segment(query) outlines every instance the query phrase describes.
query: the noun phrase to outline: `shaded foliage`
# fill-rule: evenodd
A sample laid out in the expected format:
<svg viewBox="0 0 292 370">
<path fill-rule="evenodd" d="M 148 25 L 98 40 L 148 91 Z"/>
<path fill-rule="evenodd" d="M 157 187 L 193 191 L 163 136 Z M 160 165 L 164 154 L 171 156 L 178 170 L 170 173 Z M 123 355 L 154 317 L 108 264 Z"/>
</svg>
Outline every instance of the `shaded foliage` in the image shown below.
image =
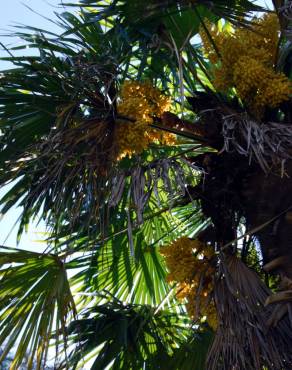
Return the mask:
<svg viewBox="0 0 292 370">
<path fill-rule="evenodd" d="M 66 4 L 79 12 L 59 14 L 56 23 L 64 30 L 60 35 L 32 27 L 19 27 L 14 34 L 23 40 L 22 46 L 9 50 L 10 56 L 4 59 L 14 64 L 14 68 L 2 72 L 0 82 L 0 186 L 12 185 L 1 200 L 1 211 L 4 215 L 15 205 L 22 207 L 19 238 L 31 220 L 39 216 L 44 219 L 50 231 L 47 250 L 43 254 L 2 247 L 0 251 L 1 322 L 0 327 L 0 345 L 4 345 L 0 363 L 14 345 L 18 346 L 10 369 L 19 368 L 29 352 L 28 369 L 45 367 L 49 344 L 53 344 L 56 351 L 55 367 L 76 369 L 92 359 L 92 369 L 185 369 L 264 368 L 282 369 L 291 367 L 291 307 L 289 291 L 291 276 L 289 240 L 290 210 L 290 177 L 281 178 L 281 174 L 290 173 L 291 100 L 265 111 L 262 119 L 257 118 L 237 93 L 236 86 L 227 92 L 217 91 L 214 82 L 214 69 L 199 40 L 198 33 L 203 28 L 214 48 L 219 50 L 207 28 L 213 24 L 224 30 L 242 26 L 254 33 L 252 12 L 264 10 L 247 0 L 189 1 L 83 1 L 77 4 Z M 180 298 L 176 282 L 172 281 L 159 248 L 182 237 L 194 238 L 213 249 L 214 254 L 210 298 L 216 305 L 218 327 L 215 336 L 202 315 L 188 318 L 187 304 L 196 304 L 199 294 L 194 295 L 192 303 Z M 118 160 L 117 127 L 122 121 L 130 126 L 134 118 L 121 116 L 118 109 L 121 87 L 128 80 L 148 82 L 173 100 L 172 111 L 152 118 L 151 129 L 176 134 L 176 143 L 170 147 L 155 140 L 141 153 Z M 287 7 L 276 9 L 280 22 L 281 35 L 276 66 L 290 76 L 291 71 L 288 24 Z M 277 279 L 266 274 L 274 271 L 280 275 L 280 292 L 272 293 L 266 283 L 275 291 Z M 13 56 L 14 52 L 29 47 L 33 56 Z M 264 274 L 261 252 L 267 266 Z M 193 250 L 194 258 L 201 258 Z"/>
</svg>

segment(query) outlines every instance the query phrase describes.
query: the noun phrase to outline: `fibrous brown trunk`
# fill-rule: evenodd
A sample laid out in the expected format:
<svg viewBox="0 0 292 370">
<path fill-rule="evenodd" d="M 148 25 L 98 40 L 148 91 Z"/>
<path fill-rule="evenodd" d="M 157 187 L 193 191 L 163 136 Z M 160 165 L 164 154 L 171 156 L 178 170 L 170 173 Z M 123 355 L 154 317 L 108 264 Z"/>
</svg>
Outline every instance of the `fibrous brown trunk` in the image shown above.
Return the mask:
<svg viewBox="0 0 292 370">
<path fill-rule="evenodd" d="M 261 170 L 248 177 L 245 184 L 246 188 L 243 192 L 245 207 L 245 214 L 248 228 L 252 228 L 270 222 L 255 234 L 260 242 L 264 263 L 267 267 L 268 272 L 275 271 L 292 280 L 292 163 L 290 160 L 285 167 L 285 174 L 282 178 L 279 174 L 264 174 Z M 275 261 L 273 265 L 272 261 Z"/>
<path fill-rule="evenodd" d="M 214 342 L 210 351 L 207 365 L 207 369 L 247 369 L 262 370 L 264 367 L 277 370 L 292 369 L 292 354 L 291 350 L 292 330 L 292 163 L 290 149 L 290 139 L 292 128 L 284 122 L 268 124 L 257 122 L 246 113 L 236 113 L 239 107 L 219 106 L 215 98 L 207 99 L 206 94 L 202 94 L 188 100 L 200 118 L 195 124 L 182 120 L 172 114 L 165 114 L 162 118 L 163 126 L 181 131 L 194 133 L 198 139 L 203 138 L 203 143 L 213 147 L 218 152 L 209 152 L 193 158 L 194 163 L 204 171 L 201 181 L 196 187 L 187 189 L 192 199 L 197 199 L 206 218 L 211 219 L 211 226 L 199 235 L 200 240 L 211 243 L 219 253 L 219 264 L 214 286 L 214 293 L 219 323 Z M 281 277 L 277 293 L 272 293 L 257 273 L 246 266 L 243 248 L 241 254 L 242 259 L 238 258 L 237 239 L 239 226 L 244 223 L 247 232 L 260 247 L 266 272 Z"/>
</svg>

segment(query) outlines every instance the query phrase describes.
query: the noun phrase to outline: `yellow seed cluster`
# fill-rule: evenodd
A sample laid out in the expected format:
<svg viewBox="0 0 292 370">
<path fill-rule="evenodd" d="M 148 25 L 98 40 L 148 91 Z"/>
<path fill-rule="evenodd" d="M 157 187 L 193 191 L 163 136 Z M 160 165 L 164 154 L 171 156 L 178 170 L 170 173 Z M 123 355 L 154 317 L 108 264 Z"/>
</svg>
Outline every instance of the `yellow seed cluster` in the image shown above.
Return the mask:
<svg viewBox="0 0 292 370">
<path fill-rule="evenodd" d="M 239 97 L 247 103 L 258 116 L 261 116 L 265 107 L 275 108 L 282 102 L 288 99 L 291 92 L 291 84 L 287 77 L 280 73 L 275 73 L 272 68 L 268 68 L 261 62 L 253 58 L 246 56 L 242 56 L 234 68 L 234 81 Z"/>
<path fill-rule="evenodd" d="M 162 113 L 170 109 L 170 99 L 161 93 L 158 89 L 153 87 L 150 82 L 126 81 L 121 88 L 120 99 L 118 106 L 118 114 L 126 118 L 117 121 L 116 136 L 119 154 L 118 159 L 122 158 L 126 156 L 130 157 L 134 154 L 138 154 L 148 147 L 150 143 L 154 142 L 169 145 L 173 144 L 175 141 L 174 135 L 162 133 L 150 127 L 153 122 L 153 117 L 160 117 Z"/>
<path fill-rule="evenodd" d="M 260 118 L 263 112 L 265 107 L 276 107 L 282 102 L 289 99 L 292 92 L 292 86 L 290 81 L 284 74 L 275 72 L 274 68 L 278 45 L 279 35 L 279 23 L 276 14 L 269 13 L 260 18 L 255 18 L 252 23 L 251 28 L 238 28 L 229 32 L 224 30 L 220 31 L 217 25 L 205 24 L 213 40 L 216 48 L 211 42 L 206 32 L 202 28 L 200 33 L 202 40 L 205 54 L 207 55 L 211 62 L 215 64 L 214 73 L 214 85 L 218 91 L 225 91 L 235 86 L 238 95 L 246 104 L 252 112 Z"/>
<path fill-rule="evenodd" d="M 215 306 L 210 295 L 213 289 L 213 277 L 215 270 L 211 263 L 214 253 L 213 249 L 209 246 L 197 240 L 193 240 L 185 237 L 182 237 L 171 244 L 161 248 L 161 254 L 164 256 L 169 272 L 167 279 L 170 283 L 174 281 L 178 283 L 177 294 L 177 298 L 181 300 L 187 299 L 186 309 L 191 318 L 206 317 L 208 324 L 215 330 L 217 326 L 217 318 Z"/>
</svg>

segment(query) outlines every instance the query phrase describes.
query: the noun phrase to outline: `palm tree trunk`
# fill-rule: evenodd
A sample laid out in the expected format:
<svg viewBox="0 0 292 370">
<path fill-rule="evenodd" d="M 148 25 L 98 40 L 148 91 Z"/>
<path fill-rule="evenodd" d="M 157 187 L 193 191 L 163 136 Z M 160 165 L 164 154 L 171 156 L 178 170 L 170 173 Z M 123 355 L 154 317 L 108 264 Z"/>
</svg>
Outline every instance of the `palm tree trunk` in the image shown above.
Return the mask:
<svg viewBox="0 0 292 370">
<path fill-rule="evenodd" d="M 279 288 L 287 293 L 276 296 L 269 302 L 286 301 L 292 300 L 292 177 L 292 163 L 290 160 L 285 167 L 285 174 L 282 178 L 280 175 L 271 173 L 267 175 L 259 171 L 258 172 L 246 177 L 245 188 L 243 192 L 243 198 L 245 210 L 245 215 L 248 229 L 252 229 L 262 224 L 270 222 L 255 234 L 260 244 L 263 257 L 264 268 L 267 272 L 276 274 L 280 276 L 281 280 Z"/>
</svg>

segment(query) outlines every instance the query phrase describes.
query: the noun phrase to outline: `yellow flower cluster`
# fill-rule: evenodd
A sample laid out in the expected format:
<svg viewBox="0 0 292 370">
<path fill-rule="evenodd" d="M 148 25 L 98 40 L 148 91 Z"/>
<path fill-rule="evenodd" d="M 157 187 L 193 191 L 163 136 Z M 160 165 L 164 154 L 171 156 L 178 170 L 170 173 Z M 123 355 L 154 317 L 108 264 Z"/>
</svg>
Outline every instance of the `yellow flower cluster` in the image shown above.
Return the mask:
<svg viewBox="0 0 292 370">
<path fill-rule="evenodd" d="M 247 105 L 252 112 L 260 118 L 263 112 L 265 107 L 276 107 L 282 102 L 289 99 L 292 92 L 292 87 L 291 83 L 287 77 L 281 73 L 277 73 L 274 68 L 277 51 L 279 35 L 279 23 L 276 14 L 269 13 L 260 18 L 255 18 L 252 23 L 251 28 L 237 28 L 231 32 L 220 30 L 216 25 L 206 24 L 209 33 L 214 43 L 214 46 L 203 28 L 200 33 L 205 53 L 212 63 L 216 64 L 214 71 L 214 85 L 218 91 L 225 91 L 235 86 L 238 95 Z"/>
<path fill-rule="evenodd" d="M 288 99 L 290 94 L 292 93 L 290 80 L 288 80 L 286 76 L 280 73 L 275 73 L 272 68 L 268 68 L 261 62 L 253 58 L 243 55 L 234 67 L 234 81 L 238 94 L 242 100 L 246 102 L 259 117 L 261 116 L 265 107 L 275 108 L 282 102 Z"/>
<path fill-rule="evenodd" d="M 203 319 L 205 318 L 210 326 L 215 330 L 217 326 L 217 319 L 216 310 L 211 295 L 213 288 L 213 277 L 215 269 L 210 262 L 214 256 L 214 250 L 209 246 L 197 240 L 193 240 L 185 237 L 182 237 L 171 244 L 161 248 L 161 253 L 164 257 L 169 271 L 167 278 L 168 283 L 174 281 L 178 283 L 177 294 L 177 298 L 181 300 L 187 299 L 186 307 L 190 317 L 195 318 L 201 317 Z"/>
<path fill-rule="evenodd" d="M 130 157 L 134 154 L 138 154 L 148 147 L 151 142 L 154 142 L 169 145 L 174 144 L 175 140 L 174 135 L 166 133 L 162 133 L 150 127 L 153 122 L 153 117 L 160 117 L 162 113 L 170 109 L 170 99 L 161 93 L 158 89 L 153 87 L 150 82 L 126 81 L 121 88 L 120 99 L 118 103 L 118 114 L 126 118 L 117 120 L 116 137 L 119 154 L 118 158 L 120 159 L 126 156 Z"/>
</svg>

